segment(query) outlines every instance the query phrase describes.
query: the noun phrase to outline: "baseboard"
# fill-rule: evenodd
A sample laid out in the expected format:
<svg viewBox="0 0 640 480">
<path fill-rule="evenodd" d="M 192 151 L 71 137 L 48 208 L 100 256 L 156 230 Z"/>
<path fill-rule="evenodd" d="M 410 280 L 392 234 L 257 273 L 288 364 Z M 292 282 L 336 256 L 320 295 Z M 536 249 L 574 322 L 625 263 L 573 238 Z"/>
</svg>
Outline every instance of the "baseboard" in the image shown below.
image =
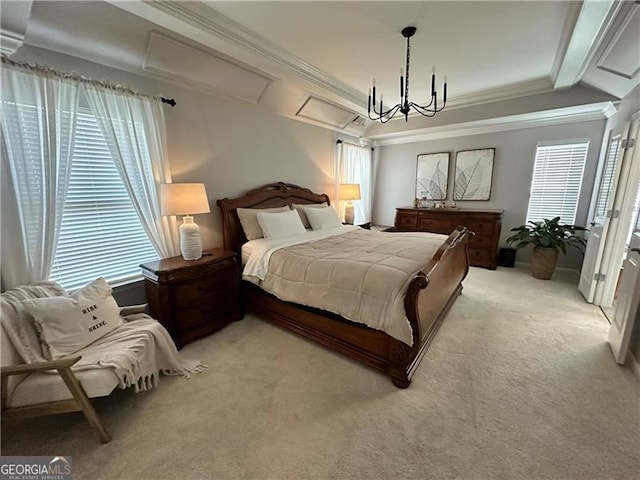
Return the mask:
<svg viewBox="0 0 640 480">
<path fill-rule="evenodd" d="M 628 351 L 627 356 L 627 360 L 628 360 L 632 370 L 639 383 L 640 381 L 640 363 L 636 358 L 631 351 Z"/>
</svg>

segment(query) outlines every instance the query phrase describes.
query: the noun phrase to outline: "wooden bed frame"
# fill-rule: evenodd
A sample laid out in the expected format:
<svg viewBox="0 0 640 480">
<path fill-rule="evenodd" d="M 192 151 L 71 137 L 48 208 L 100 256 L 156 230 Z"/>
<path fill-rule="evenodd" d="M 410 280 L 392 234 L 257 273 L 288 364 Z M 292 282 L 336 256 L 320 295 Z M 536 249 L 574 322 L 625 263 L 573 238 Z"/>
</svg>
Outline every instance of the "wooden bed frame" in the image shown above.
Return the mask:
<svg viewBox="0 0 640 480">
<path fill-rule="evenodd" d="M 407 388 L 415 371 L 450 308 L 462 289 L 461 283 L 469 270 L 468 239 L 474 234 L 464 227 L 458 227 L 448 238 L 421 271 L 417 273 L 409 285 L 404 300 L 406 314 L 413 331 L 413 347 L 391 337 L 385 333 L 345 319 L 339 315 L 282 301 L 249 282 L 243 282 L 243 297 L 246 309 L 281 326 L 388 374 L 395 385 L 401 388 Z M 236 208 L 268 208 L 294 204 L 331 203 L 327 194 L 317 194 L 306 188 L 280 182 L 266 185 L 248 192 L 245 196 L 235 199 L 222 199 L 217 202 L 222 214 L 224 248 L 240 253 L 241 245 L 247 241 L 236 212 Z"/>
</svg>

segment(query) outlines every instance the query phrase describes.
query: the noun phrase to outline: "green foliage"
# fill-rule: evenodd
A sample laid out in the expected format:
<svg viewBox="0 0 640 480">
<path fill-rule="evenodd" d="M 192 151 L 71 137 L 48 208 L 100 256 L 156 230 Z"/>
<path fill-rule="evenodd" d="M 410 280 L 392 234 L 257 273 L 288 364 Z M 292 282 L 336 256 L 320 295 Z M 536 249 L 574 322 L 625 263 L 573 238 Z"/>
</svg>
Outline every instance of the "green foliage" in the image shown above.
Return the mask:
<svg viewBox="0 0 640 480">
<path fill-rule="evenodd" d="M 515 244 L 515 248 L 519 249 L 531 244 L 535 247 L 552 248 L 559 252 L 566 253 L 568 247 L 572 246 L 584 253 L 584 249 L 586 245 L 586 240 L 580 236 L 576 236 L 576 232 L 587 230 L 581 226 L 559 224 L 560 217 L 556 217 L 550 220 L 548 218 L 538 222 L 529 221 L 526 225 L 522 225 L 511 229 L 514 234 L 507 239 L 507 243 L 511 245 Z"/>
</svg>

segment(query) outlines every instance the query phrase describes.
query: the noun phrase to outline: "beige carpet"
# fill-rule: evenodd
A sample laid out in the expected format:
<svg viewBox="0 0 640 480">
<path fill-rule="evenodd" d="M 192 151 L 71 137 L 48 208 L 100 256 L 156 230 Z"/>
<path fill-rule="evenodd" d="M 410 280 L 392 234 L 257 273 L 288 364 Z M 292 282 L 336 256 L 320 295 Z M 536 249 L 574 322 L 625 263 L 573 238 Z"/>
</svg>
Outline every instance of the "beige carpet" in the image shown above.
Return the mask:
<svg viewBox="0 0 640 480">
<path fill-rule="evenodd" d="M 102 446 L 79 413 L 3 422 L 1 453 L 5 455 L 72 455 L 75 479 L 590 479 L 637 479 L 640 471 L 640 386 L 629 368 L 615 365 L 606 340 L 608 325 L 600 310 L 583 302 L 571 277 L 559 274 L 550 282 L 535 280 L 524 270 L 502 269 L 495 272 L 473 268 L 463 290 L 407 391 L 396 389 L 385 376 L 251 316 L 185 348 L 183 353 L 205 360 L 211 368 L 191 380 L 164 377 L 158 390 L 138 394 L 121 390 L 95 404 L 114 439 Z"/>
</svg>

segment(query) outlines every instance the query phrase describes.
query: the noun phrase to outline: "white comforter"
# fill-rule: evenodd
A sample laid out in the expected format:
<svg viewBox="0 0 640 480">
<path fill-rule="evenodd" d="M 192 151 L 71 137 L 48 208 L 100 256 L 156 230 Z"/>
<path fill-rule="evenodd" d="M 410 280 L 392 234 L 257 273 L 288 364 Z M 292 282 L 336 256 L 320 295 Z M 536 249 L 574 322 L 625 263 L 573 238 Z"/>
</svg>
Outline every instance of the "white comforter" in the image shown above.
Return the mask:
<svg viewBox="0 0 640 480">
<path fill-rule="evenodd" d="M 269 261 L 273 253 L 278 250 L 286 247 L 319 240 L 346 233 L 359 230 L 361 228 L 351 225 L 344 225 L 339 227 L 307 232 L 303 233 L 275 239 L 267 239 L 263 238 L 249 241 L 245 243 L 242 247 L 241 253 L 243 266 L 243 279 L 259 285 L 264 280 L 268 270 Z"/>
<path fill-rule="evenodd" d="M 246 260 L 242 278 L 255 283 L 268 292 L 283 300 L 321 309 L 335 313 L 349 320 L 360 323 L 381 331 L 409 345 L 413 343 L 412 330 L 404 310 L 404 296 L 408 285 L 417 272 L 424 268 L 447 236 L 428 233 L 396 233 L 390 234 L 363 230 L 357 227 L 348 226 L 296 235 L 276 240 L 255 240 L 247 243 L 242 252 Z"/>
</svg>

